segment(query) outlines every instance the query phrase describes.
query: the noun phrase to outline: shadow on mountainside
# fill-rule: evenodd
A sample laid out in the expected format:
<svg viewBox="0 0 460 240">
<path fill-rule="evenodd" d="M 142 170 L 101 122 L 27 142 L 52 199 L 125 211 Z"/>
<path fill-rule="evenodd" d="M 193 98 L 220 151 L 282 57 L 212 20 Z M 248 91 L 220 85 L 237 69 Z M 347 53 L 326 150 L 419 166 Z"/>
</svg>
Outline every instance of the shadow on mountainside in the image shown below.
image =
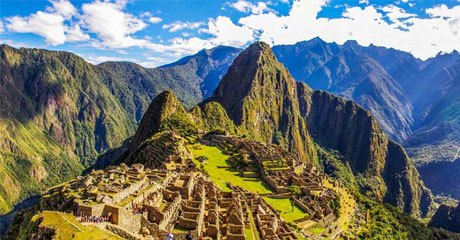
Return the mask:
<svg viewBox="0 0 460 240">
<path fill-rule="evenodd" d="M 418 167 L 419 172 L 427 187 L 429 188 L 436 194 L 450 195 L 452 197 L 456 199 L 460 199 L 460 184 L 458 174 L 460 171 L 460 159 L 458 159 L 453 162 L 441 161 L 429 163 Z"/>
<path fill-rule="evenodd" d="M 12 223 L 13 218 L 16 213 L 24 209 L 32 206 L 38 203 L 39 197 L 39 195 L 35 195 L 30 197 L 29 197 L 15 205 L 14 209 L 7 213 L 2 215 L 0 215 L 0 237 L 4 235 Z"/>
</svg>

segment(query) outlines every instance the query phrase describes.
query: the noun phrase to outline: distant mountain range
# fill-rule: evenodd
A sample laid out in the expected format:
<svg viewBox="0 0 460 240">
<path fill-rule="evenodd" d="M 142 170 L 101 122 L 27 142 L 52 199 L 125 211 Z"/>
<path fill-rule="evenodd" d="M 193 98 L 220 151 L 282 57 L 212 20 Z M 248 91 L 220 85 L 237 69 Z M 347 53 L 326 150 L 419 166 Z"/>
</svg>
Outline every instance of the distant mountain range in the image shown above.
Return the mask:
<svg viewBox="0 0 460 240">
<path fill-rule="evenodd" d="M 0 204 L 0 212 L 4 213 L 11 209 L 13 204 L 42 189 L 76 175 L 86 166 L 93 164 L 99 154 L 123 144 L 124 140 L 133 135 L 138 124 L 153 98 L 165 90 L 171 89 L 187 109 L 211 96 L 234 59 L 241 50 L 236 48 L 222 46 L 202 51 L 173 63 L 152 70 L 129 62 L 108 62 L 93 66 L 72 53 L 23 48 L 17 49 L 1 44 L 0 51 L 0 97 L 2 104 L 0 108 L 0 159 Z M 304 82 L 314 89 L 326 90 L 356 102 L 372 113 L 383 129 L 392 138 L 407 147 L 409 154 L 416 163 L 438 160 L 452 160 L 460 143 L 459 130 L 459 63 L 460 55 L 456 52 L 440 55 L 426 61 L 422 61 L 405 52 L 373 46 L 364 47 L 350 41 L 342 45 L 324 42 L 320 38 L 287 46 L 275 46 L 272 51 L 297 80 Z M 290 135 L 288 126 L 280 125 L 280 129 L 270 134 L 277 142 L 308 156 L 308 150 L 299 148 L 301 142 L 287 144 L 285 140 Z M 235 110 L 222 99 L 222 105 L 231 112 L 230 117 L 237 122 L 242 110 Z M 327 93 L 314 95 L 324 102 L 328 99 Z M 267 132 L 262 134 L 257 138 L 268 139 Z M 310 141 L 299 134 L 299 140 Z M 234 92 L 226 94 L 241 94 Z"/>
<path fill-rule="evenodd" d="M 274 47 L 274 52 L 280 60 L 293 74 L 295 78 L 308 84 L 316 89 L 323 89 L 355 101 L 368 110 L 372 112 L 383 128 L 392 138 L 406 146 L 413 160 L 417 163 L 439 160 L 453 160 L 456 152 L 456 146 L 460 146 L 460 137 L 457 133 L 460 126 L 460 122 L 458 118 L 460 109 L 454 106 L 460 104 L 459 99 L 455 97 L 458 92 L 458 77 L 460 54 L 456 52 L 437 56 L 426 61 L 422 61 L 405 52 L 375 46 L 363 47 L 353 41 L 349 41 L 342 45 L 327 43 L 317 38 L 312 40 L 291 45 Z"/>
<path fill-rule="evenodd" d="M 108 62 L 93 66 L 73 53 L 21 48 L 17 49 L 4 45 L 0 45 L 0 134 L 0 214 L 5 213 L 11 209 L 12 205 L 46 187 L 78 175 L 84 167 L 92 165 L 99 154 L 118 146 L 127 138 L 133 134 L 142 116 L 153 98 L 165 90 L 172 89 L 185 106 L 190 107 L 200 101 L 214 89 L 239 50 L 231 47 L 220 47 L 210 50 L 204 50 L 191 57 L 183 59 L 173 64 L 153 69 L 144 68 L 136 64 L 127 62 Z"/>
<path fill-rule="evenodd" d="M 313 90 L 304 83 L 297 82 L 276 58 L 270 47 L 262 42 L 256 42 L 240 53 L 226 73 L 211 97 L 187 111 L 172 92 L 166 91 L 157 96 L 150 105 L 128 147 L 120 155 L 105 164 L 140 163 L 150 167 L 158 167 L 163 160 L 154 156 L 161 156 L 160 150 L 167 152 L 175 152 L 177 156 L 186 158 L 184 147 L 180 145 L 170 133 L 172 131 L 186 138 L 199 132 L 222 131 L 238 136 L 266 143 L 279 145 L 310 166 L 323 167 L 324 157 L 319 156 L 319 151 L 337 151 L 351 175 L 352 182 L 356 182 L 360 190 L 373 199 L 389 203 L 410 214 L 425 217 L 433 207 L 431 193 L 424 185 L 415 167 L 401 146 L 387 137 L 369 112 L 352 102 L 320 90 Z"/>
</svg>

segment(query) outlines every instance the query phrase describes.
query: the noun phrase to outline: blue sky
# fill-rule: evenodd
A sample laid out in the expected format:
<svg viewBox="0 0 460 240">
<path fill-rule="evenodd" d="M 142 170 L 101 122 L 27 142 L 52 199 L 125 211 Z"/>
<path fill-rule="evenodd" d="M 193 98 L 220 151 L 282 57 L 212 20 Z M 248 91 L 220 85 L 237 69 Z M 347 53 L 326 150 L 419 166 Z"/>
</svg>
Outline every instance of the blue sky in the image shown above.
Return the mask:
<svg viewBox="0 0 460 240">
<path fill-rule="evenodd" d="M 99 63 L 105 61 L 132 61 L 147 67 L 153 67 L 174 61 L 181 57 L 195 53 L 201 49 L 214 47 L 218 45 L 228 45 L 242 48 L 257 40 L 263 40 L 272 45 L 290 44 L 320 36 L 324 41 L 342 43 L 348 40 L 355 40 L 362 45 L 373 44 L 407 51 L 422 59 L 430 58 L 440 52 L 460 51 L 460 4 L 459 0 L 435 1 L 418 1 L 414 0 L 384 1 L 361 0 L 351 1 L 317 0 L 285 0 L 281 1 L 217 0 L 80 0 L 0 0 L 0 42 L 17 47 L 33 47 L 74 52 L 92 63 Z"/>
</svg>

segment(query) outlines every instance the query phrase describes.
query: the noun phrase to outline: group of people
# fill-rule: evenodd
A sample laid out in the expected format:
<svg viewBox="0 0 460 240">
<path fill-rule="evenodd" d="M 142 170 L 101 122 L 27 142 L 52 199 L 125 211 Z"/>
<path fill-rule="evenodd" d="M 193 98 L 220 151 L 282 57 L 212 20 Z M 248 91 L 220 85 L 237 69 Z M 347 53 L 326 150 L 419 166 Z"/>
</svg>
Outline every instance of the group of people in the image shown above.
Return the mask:
<svg viewBox="0 0 460 240">
<path fill-rule="evenodd" d="M 169 231 L 166 235 L 166 238 L 164 239 L 169 240 L 173 240 L 175 239 L 173 234 Z M 185 236 L 185 240 L 193 240 L 193 235 L 191 231 L 188 231 L 187 235 Z M 199 240 L 203 240 L 203 237 L 201 236 L 197 239 Z"/>
<path fill-rule="evenodd" d="M 111 217 L 107 216 L 92 216 L 78 214 L 77 219 L 80 222 L 97 223 L 107 222 L 111 222 Z"/>
<path fill-rule="evenodd" d="M 141 205 L 135 204 L 134 206 L 133 204 L 132 213 L 135 214 L 141 214 L 145 212 L 145 207 L 144 209 L 143 205 Z"/>
</svg>

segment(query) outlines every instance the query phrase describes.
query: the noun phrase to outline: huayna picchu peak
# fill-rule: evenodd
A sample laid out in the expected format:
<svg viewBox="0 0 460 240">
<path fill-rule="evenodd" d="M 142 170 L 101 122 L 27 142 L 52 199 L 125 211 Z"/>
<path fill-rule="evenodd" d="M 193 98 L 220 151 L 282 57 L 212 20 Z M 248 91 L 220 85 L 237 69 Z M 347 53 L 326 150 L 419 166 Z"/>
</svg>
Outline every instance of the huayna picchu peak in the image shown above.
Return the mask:
<svg viewBox="0 0 460 240">
<path fill-rule="evenodd" d="M 386 136 L 370 113 L 354 103 L 333 95 L 326 92 L 313 90 L 303 83 L 296 82 L 289 73 L 277 60 L 270 47 L 262 42 L 256 42 L 240 53 L 231 66 L 213 95 L 208 101 L 220 102 L 237 126 L 239 131 L 259 141 L 281 145 L 304 161 L 312 165 L 318 164 L 316 143 L 325 148 L 338 151 L 354 173 L 368 179 L 362 183 L 367 190 L 378 199 L 397 205 L 407 212 L 423 216 L 428 213 L 432 201 L 430 193 L 421 180 L 416 169 L 402 147 Z"/>
<path fill-rule="evenodd" d="M 135 239 L 162 239 L 170 233 L 179 239 L 186 237 L 209 239 L 445 239 L 459 237 L 452 233 L 428 227 L 414 218 L 429 218 L 434 212 L 434 202 L 431 193 L 425 186 L 412 162 L 401 145 L 388 138 L 372 114 L 353 102 L 321 90 L 313 90 L 305 83 L 297 82 L 277 59 L 270 46 L 263 42 L 254 42 L 237 56 L 210 98 L 187 110 L 172 90 L 167 90 L 157 95 L 146 109 L 137 129 L 119 148 L 113 149 L 100 156 L 97 163 L 82 176 L 46 190 L 41 196 L 38 204 L 17 214 L 6 237 L 13 239 L 18 232 L 21 239 L 31 238 L 37 239 L 62 238 L 70 231 L 74 236 Z M 451 211 L 436 212 L 437 219 L 449 218 Z"/>
</svg>

